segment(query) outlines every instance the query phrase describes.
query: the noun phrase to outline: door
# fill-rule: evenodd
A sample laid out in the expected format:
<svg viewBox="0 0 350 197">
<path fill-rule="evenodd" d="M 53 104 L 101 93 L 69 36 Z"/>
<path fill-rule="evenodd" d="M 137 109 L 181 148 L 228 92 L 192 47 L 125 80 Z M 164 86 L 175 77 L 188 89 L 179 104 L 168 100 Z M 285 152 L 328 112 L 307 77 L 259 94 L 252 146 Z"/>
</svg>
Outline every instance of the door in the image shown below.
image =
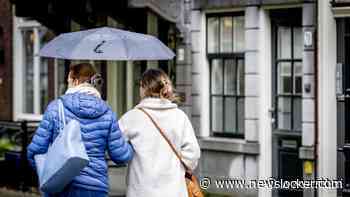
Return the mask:
<svg viewBox="0 0 350 197">
<path fill-rule="evenodd" d="M 339 180 L 344 180 L 344 190 L 339 189 L 338 196 L 350 196 L 350 66 L 350 18 L 341 18 L 337 20 L 337 146 L 338 150 L 337 159 L 337 176 Z"/>
<path fill-rule="evenodd" d="M 287 10 L 271 11 L 272 27 L 272 74 L 273 78 L 272 97 L 273 108 L 271 110 L 273 118 L 272 127 L 273 168 L 273 177 L 278 179 L 289 180 L 303 179 L 302 168 L 302 162 L 299 158 L 298 152 L 301 144 L 302 118 L 302 49 L 303 47 L 301 21 L 301 9 L 289 9 Z M 301 197 L 303 194 L 302 190 L 280 189 L 273 192 L 273 196 L 284 197 Z"/>
</svg>

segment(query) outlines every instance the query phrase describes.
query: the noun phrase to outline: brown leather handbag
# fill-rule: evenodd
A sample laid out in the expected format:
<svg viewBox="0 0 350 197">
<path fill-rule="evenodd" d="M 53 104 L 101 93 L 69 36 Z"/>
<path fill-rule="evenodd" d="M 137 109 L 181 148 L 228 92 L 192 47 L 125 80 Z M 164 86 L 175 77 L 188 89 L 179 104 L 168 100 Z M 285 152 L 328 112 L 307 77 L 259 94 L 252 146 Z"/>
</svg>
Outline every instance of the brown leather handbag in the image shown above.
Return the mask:
<svg viewBox="0 0 350 197">
<path fill-rule="evenodd" d="M 142 108 L 137 108 L 147 115 L 155 126 L 166 141 L 169 145 L 173 151 L 184 167 L 186 172 L 185 173 L 185 177 L 187 188 L 188 193 L 188 197 L 204 197 L 204 196 L 198 183 L 197 178 L 193 174 L 188 166 L 185 164 L 180 155 L 176 150 L 175 148 L 169 139 L 168 139 L 163 130 L 155 121 L 152 117 L 147 111 Z"/>
</svg>

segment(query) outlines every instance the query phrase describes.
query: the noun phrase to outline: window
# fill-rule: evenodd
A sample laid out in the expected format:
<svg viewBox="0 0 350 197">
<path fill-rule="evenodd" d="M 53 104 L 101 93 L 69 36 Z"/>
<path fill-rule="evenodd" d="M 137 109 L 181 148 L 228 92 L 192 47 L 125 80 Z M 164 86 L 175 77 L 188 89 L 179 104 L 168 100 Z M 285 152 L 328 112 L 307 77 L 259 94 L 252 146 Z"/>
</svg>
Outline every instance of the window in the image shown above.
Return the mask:
<svg viewBox="0 0 350 197">
<path fill-rule="evenodd" d="M 209 16 L 207 19 L 207 54 L 228 53 L 242 53 L 244 50 L 244 42 L 245 38 L 244 37 L 244 16 Z"/>
<path fill-rule="evenodd" d="M 244 138 L 244 52 L 244 18 L 240 12 L 241 15 L 232 14 L 218 15 L 207 15 L 207 55 L 210 65 L 210 114 L 212 136 L 235 137 Z"/>
<path fill-rule="evenodd" d="M 63 66 L 58 67 L 57 65 L 58 61 L 50 61 L 46 58 L 42 58 L 36 55 L 42 46 L 52 39 L 55 35 L 49 29 L 37 22 L 32 20 L 27 20 L 23 18 L 15 17 L 15 28 L 14 35 L 15 43 L 14 47 L 15 49 L 14 56 L 18 58 L 14 58 L 14 89 L 15 93 L 14 100 L 14 105 L 15 119 L 25 119 L 36 120 L 40 119 L 40 115 L 44 112 L 49 102 L 49 92 L 50 88 L 53 88 L 52 93 L 57 94 L 60 88 L 57 81 L 58 71 L 64 72 Z M 54 70 L 55 80 L 51 87 L 49 87 L 49 69 Z"/>
<path fill-rule="evenodd" d="M 294 131 L 301 131 L 302 97 L 302 34 L 302 27 L 281 26 L 277 26 L 277 55 L 276 59 L 277 67 L 277 102 L 277 110 L 278 115 L 277 118 L 278 120 L 277 125 L 279 130 Z"/>
</svg>

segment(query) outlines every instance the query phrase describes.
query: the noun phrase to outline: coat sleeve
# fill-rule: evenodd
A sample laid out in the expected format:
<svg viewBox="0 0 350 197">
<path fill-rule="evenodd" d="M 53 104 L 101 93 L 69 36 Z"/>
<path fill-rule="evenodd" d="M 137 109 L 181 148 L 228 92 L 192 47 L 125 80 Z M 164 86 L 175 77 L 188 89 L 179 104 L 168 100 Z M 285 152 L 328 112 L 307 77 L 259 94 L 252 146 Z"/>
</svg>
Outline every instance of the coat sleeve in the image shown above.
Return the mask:
<svg viewBox="0 0 350 197">
<path fill-rule="evenodd" d="M 125 138 L 123 136 L 118 124 L 115 113 L 113 113 L 112 122 L 108 138 L 108 153 L 113 162 L 117 163 L 118 164 L 124 164 L 128 162 L 132 159 L 134 152 L 132 147 L 130 143 L 126 142 Z"/>
<path fill-rule="evenodd" d="M 193 170 L 197 167 L 198 161 L 200 157 L 200 148 L 191 123 L 186 115 L 185 114 L 185 119 L 183 127 L 183 133 L 184 131 L 183 138 L 181 148 L 181 155 L 183 160 L 188 167 L 192 170 Z"/>
<path fill-rule="evenodd" d="M 35 164 L 34 157 L 36 154 L 42 154 L 47 152 L 48 148 L 49 145 L 52 138 L 54 125 L 54 120 L 53 116 L 54 106 L 55 106 L 54 102 L 51 102 L 44 113 L 43 118 L 38 127 L 34 135 L 30 144 L 28 145 L 27 150 L 27 157 L 30 164 L 33 168 L 35 168 Z"/>
</svg>

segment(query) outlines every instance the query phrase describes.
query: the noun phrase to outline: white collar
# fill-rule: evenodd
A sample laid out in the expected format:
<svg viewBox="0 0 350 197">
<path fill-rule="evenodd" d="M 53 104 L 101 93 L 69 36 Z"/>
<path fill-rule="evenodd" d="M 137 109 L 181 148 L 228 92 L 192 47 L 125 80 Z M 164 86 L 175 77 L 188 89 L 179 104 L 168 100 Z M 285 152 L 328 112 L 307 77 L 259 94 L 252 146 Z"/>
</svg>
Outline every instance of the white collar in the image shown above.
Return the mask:
<svg viewBox="0 0 350 197">
<path fill-rule="evenodd" d="M 83 83 L 74 87 L 68 88 L 66 92 L 65 93 L 65 94 L 80 93 L 85 93 L 91 95 L 93 95 L 99 98 L 101 98 L 101 95 L 96 88 L 94 88 L 91 84 L 85 83 Z"/>
<path fill-rule="evenodd" d="M 158 109 L 170 109 L 179 107 L 176 105 L 178 104 L 173 103 L 169 100 L 168 99 L 154 98 L 145 98 L 141 100 L 141 101 L 137 106 L 136 104 L 136 108 L 141 108 Z"/>
</svg>

